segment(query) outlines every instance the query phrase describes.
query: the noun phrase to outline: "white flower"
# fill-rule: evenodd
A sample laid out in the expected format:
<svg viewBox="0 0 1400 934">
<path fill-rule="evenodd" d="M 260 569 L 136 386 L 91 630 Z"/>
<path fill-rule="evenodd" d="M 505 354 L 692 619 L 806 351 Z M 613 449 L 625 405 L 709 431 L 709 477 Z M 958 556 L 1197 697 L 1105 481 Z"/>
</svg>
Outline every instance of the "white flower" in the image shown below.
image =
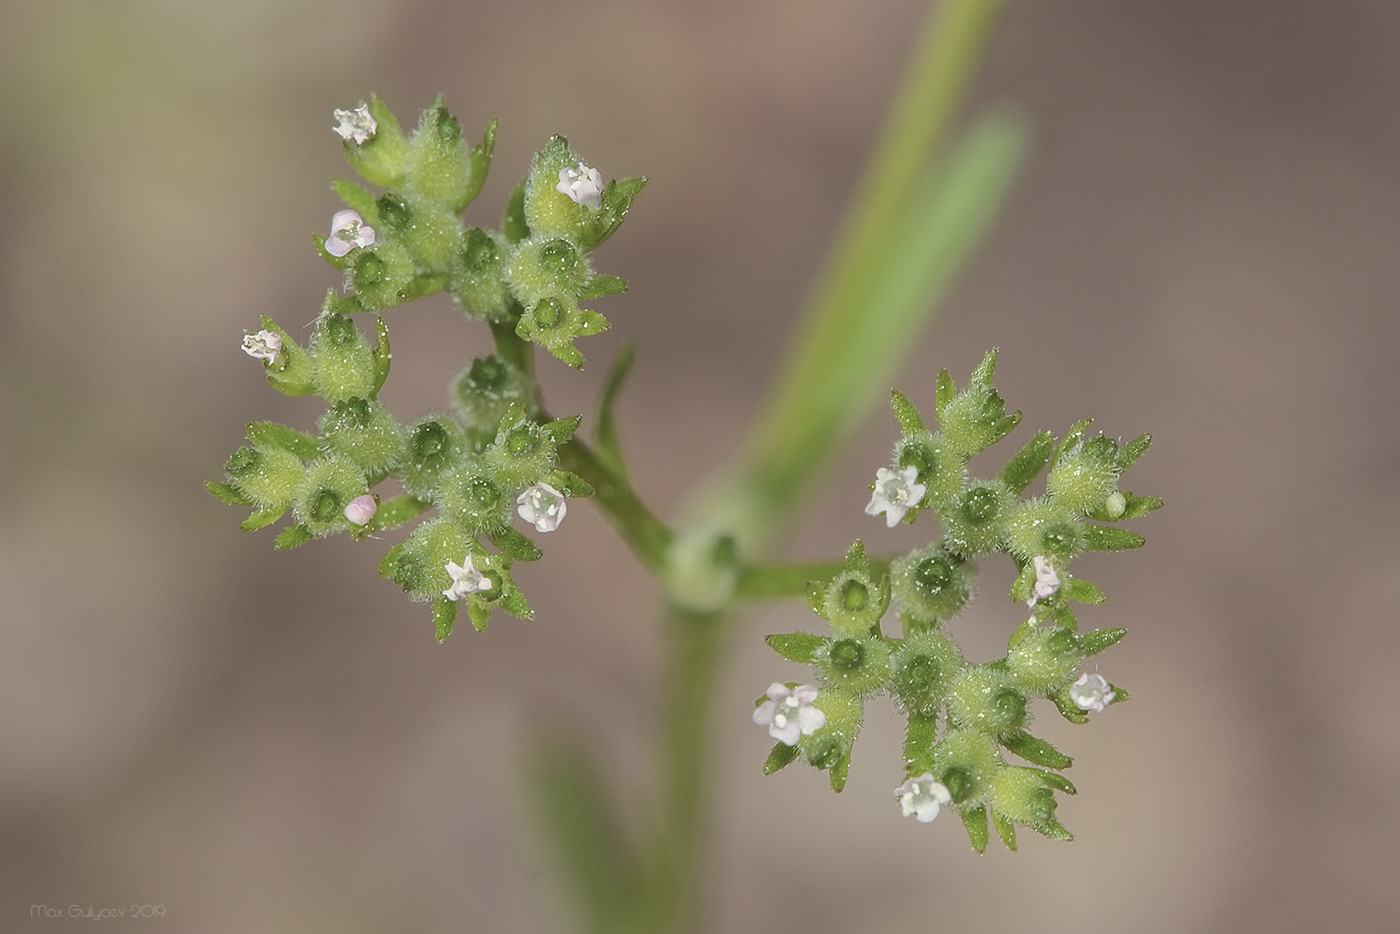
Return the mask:
<svg viewBox="0 0 1400 934">
<path fill-rule="evenodd" d="M 1032 595 L 1027 601 L 1027 606 L 1033 606 L 1038 600 L 1047 598 L 1054 595 L 1059 589 L 1061 581 L 1050 559 L 1045 556 L 1038 555 L 1033 558 L 1033 562 L 1036 578 L 1032 588 Z"/>
<path fill-rule="evenodd" d="M 566 497 L 558 490 L 546 483 L 540 482 L 524 490 L 517 499 L 517 512 L 522 519 L 534 525 L 536 531 L 543 533 L 556 530 L 565 517 L 567 509 Z"/>
<path fill-rule="evenodd" d="M 333 215 L 331 223 L 331 231 L 325 242 L 326 251 L 336 257 L 344 256 L 356 247 L 367 247 L 375 243 L 376 237 L 374 229 L 364 224 L 362 216 L 352 210 L 342 210 Z"/>
<path fill-rule="evenodd" d="M 461 567 L 450 560 L 446 565 L 446 569 L 452 580 L 451 586 L 442 595 L 455 602 L 470 594 L 488 590 L 493 586 L 492 582 L 473 567 L 472 555 L 468 552 Z"/>
<path fill-rule="evenodd" d="M 1069 691 L 1070 699 L 1082 710 L 1102 713 L 1105 708 L 1115 697 L 1116 693 L 1102 676 L 1096 673 L 1084 673 L 1074 682 Z"/>
<path fill-rule="evenodd" d="M 918 504 L 926 492 L 925 485 L 917 483 L 917 468 L 909 466 L 896 471 L 886 468 L 878 468 L 871 499 L 865 508 L 865 513 L 874 516 L 884 511 L 888 527 L 892 528 L 902 520 L 908 509 Z"/>
<path fill-rule="evenodd" d="M 282 337 L 275 332 L 264 329 L 255 334 L 245 333 L 242 343 L 242 349 L 249 356 L 271 362 L 275 359 L 282 346 Z"/>
<path fill-rule="evenodd" d="M 601 209 L 601 196 L 604 186 L 602 178 L 597 170 L 579 161 L 577 168 L 566 168 L 561 170 L 558 177 L 557 191 L 567 196 L 576 203 L 586 206 L 596 211 Z"/>
<path fill-rule="evenodd" d="M 359 526 L 367 525 L 374 517 L 379 506 L 374 496 L 366 494 L 355 498 L 345 507 L 343 514 L 350 523 Z"/>
<path fill-rule="evenodd" d="M 936 781 L 931 773 L 926 773 L 915 778 L 911 778 L 894 790 L 902 809 L 903 816 L 915 816 L 918 821 L 925 823 L 933 821 L 937 816 L 941 806 L 951 803 L 951 794 L 944 785 Z"/>
<path fill-rule="evenodd" d="M 769 686 L 766 699 L 754 712 L 753 717 L 755 724 L 768 726 L 772 737 L 789 746 L 796 745 L 801 735 L 810 735 L 821 729 L 826 723 L 826 714 L 812 705 L 818 695 L 818 688 L 808 685 L 800 685 L 792 689 L 776 682 Z"/>
<path fill-rule="evenodd" d="M 336 109 L 333 114 L 339 124 L 332 129 L 347 142 L 352 141 L 361 145 L 373 138 L 377 130 L 377 122 L 370 113 L 367 105 L 362 103 L 353 110 Z"/>
</svg>

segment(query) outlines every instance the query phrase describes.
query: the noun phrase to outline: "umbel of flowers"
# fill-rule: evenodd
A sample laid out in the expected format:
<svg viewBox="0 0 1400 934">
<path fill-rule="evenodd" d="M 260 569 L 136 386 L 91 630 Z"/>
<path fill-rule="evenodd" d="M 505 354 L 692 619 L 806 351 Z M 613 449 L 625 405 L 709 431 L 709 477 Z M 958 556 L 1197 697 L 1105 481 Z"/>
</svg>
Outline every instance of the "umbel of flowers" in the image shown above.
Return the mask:
<svg viewBox="0 0 1400 934">
<path fill-rule="evenodd" d="M 913 404 L 896 390 L 891 400 L 901 431 L 889 466 L 878 469 L 866 513 L 884 517 L 889 527 L 934 513 L 939 532 L 928 544 L 888 561 L 871 560 L 860 540 L 852 544 L 840 573 L 808 587 L 807 605 L 830 626 L 826 635 L 800 632 L 769 636 L 767 641 L 783 658 L 812 667 L 813 684 L 774 684 L 757 703 L 754 718 L 777 740 L 764 767 L 769 775 L 799 758 L 828 773 L 833 790 L 843 789 L 867 701 L 887 694 L 907 720 L 902 783 L 894 791 L 904 814 L 929 823 L 946 807 L 958 813 L 977 852 L 986 849 L 990 827 L 1014 850 L 1017 824 L 1062 841 L 1071 837 L 1056 817 L 1056 792 L 1076 792 L 1062 773 L 1073 760 L 1030 732 L 1033 700 L 1048 700 L 1065 719 L 1080 725 L 1129 694 L 1086 667 L 1087 662 L 1126 634 L 1121 627 L 1081 632 L 1071 603 L 1101 604 L 1105 596 L 1095 584 L 1070 574 L 1071 563 L 1086 552 L 1137 549 L 1145 539 L 1113 525 L 1157 509 L 1162 501 L 1119 489 L 1120 477 L 1149 447 L 1145 434 L 1123 445 L 1102 435 L 1088 436 L 1089 420 L 1078 421 L 1061 439 L 1044 430 L 1032 436 L 992 478 L 970 476 L 967 461 L 1014 430 L 1022 414 L 1009 413 L 993 384 L 996 350 L 989 352 L 960 392 L 945 369 L 938 377 L 935 402 L 938 430 L 930 430 Z M 947 628 L 971 600 L 977 560 L 1006 554 L 1016 569 L 1009 596 L 1030 611 L 1010 635 L 1006 656 L 985 663 L 966 660 Z M 1043 470 L 1046 474 L 1043 494 L 1026 492 Z"/>
<path fill-rule="evenodd" d="M 493 119 L 477 145 L 466 144 L 459 121 L 437 100 L 408 134 L 378 96 L 366 103 L 334 114 L 345 157 L 367 185 L 340 178 L 331 185 L 346 207 L 333 214 L 327 233 L 312 236 L 315 251 L 342 276 L 341 289 L 328 292 L 304 346 L 267 315 L 243 340 L 243 351 L 261 362 L 270 386 L 289 396 L 318 396 L 326 405 L 313 433 L 266 421 L 247 425 L 247 443 L 227 459 L 224 481 L 206 485 L 221 500 L 253 509 L 242 528 L 255 531 L 292 516 L 274 543 L 280 550 L 343 532 L 362 540 L 428 515 L 380 564 L 380 574 L 398 583 L 414 599 L 431 602 L 439 640 L 450 634 L 460 607 L 477 629 L 485 628 L 495 607 L 527 619 L 533 613 L 511 575 L 512 564 L 542 556 L 515 520 L 541 534 L 556 530 L 566 515 L 568 499 L 592 494 L 588 482 L 560 467 L 558 449 L 572 439 L 581 417 L 554 419 L 544 414 L 535 379 L 530 345 L 537 345 L 576 369 L 585 361 L 574 341 L 608 328 L 607 319 L 584 304 L 628 288 L 622 279 L 595 271 L 589 255 L 619 228 L 645 178 L 606 181 L 557 135 L 534 155 L 528 175 L 515 187 L 498 228 L 468 226 L 462 213 L 484 188 L 498 126 Z M 488 324 L 498 352 L 475 359 L 452 381 L 452 408 L 402 421 L 379 400 L 392 360 L 385 313 L 437 291 L 447 293 L 467 317 Z M 373 344 L 354 319 L 372 315 Z"/>
</svg>

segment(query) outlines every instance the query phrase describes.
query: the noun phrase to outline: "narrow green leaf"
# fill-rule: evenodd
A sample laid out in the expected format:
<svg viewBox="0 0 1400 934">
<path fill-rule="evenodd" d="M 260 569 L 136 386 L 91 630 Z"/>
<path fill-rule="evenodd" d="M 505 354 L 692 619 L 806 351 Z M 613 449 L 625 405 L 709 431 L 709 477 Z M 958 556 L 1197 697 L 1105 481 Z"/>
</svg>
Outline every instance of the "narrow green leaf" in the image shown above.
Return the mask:
<svg viewBox="0 0 1400 934">
<path fill-rule="evenodd" d="M 336 178 L 331 183 L 331 188 L 346 204 L 350 208 L 362 215 L 365 222 L 377 228 L 381 226 L 381 222 L 375 197 L 367 190 L 354 182 L 341 178 Z"/>
<path fill-rule="evenodd" d="M 1151 434 L 1144 433 L 1124 445 L 1117 455 L 1117 464 L 1121 472 L 1125 471 L 1146 453 L 1152 442 Z"/>
<path fill-rule="evenodd" d="M 610 295 L 621 294 L 627 292 L 629 287 L 627 282 L 619 277 L 606 274 L 596 274 L 585 285 L 577 298 L 580 302 Z"/>
<path fill-rule="evenodd" d="M 1086 604 L 1100 604 L 1104 602 L 1105 596 L 1100 588 L 1095 584 L 1087 580 L 1079 578 L 1072 578 L 1062 582 L 1060 592 L 1067 599 Z"/>
<path fill-rule="evenodd" d="M 502 231 L 506 237 L 508 242 L 512 244 L 518 243 L 529 237 L 530 233 L 524 210 L 524 196 L 525 182 L 522 180 L 513 191 L 507 203 L 504 213 L 502 224 Z"/>
<path fill-rule="evenodd" d="M 479 632 L 485 630 L 489 624 L 492 610 L 490 606 L 478 601 L 470 601 L 467 606 L 469 619 L 475 629 Z"/>
<path fill-rule="evenodd" d="M 898 423 L 905 434 L 910 435 L 926 430 L 925 424 L 918 410 L 907 397 L 896 389 L 891 391 L 891 405 Z"/>
<path fill-rule="evenodd" d="M 507 528 L 491 534 L 489 539 L 501 553 L 506 555 L 514 560 L 525 561 L 532 561 L 537 560 L 543 555 L 529 538 L 514 529 Z"/>
<path fill-rule="evenodd" d="M 1087 657 L 1099 654 L 1122 639 L 1127 633 L 1126 628 L 1111 628 L 1091 631 L 1083 636 L 1083 647 Z"/>
<path fill-rule="evenodd" d="M 626 833 L 621 810 L 601 770 L 599 757 L 572 735 L 560 733 L 538 738 L 529 757 L 526 784 L 530 809 L 542 838 L 549 846 L 551 858 L 581 912 L 582 930 L 603 933 L 625 928 L 620 919 L 643 890 L 640 881 L 642 859 Z"/>
<path fill-rule="evenodd" d="M 521 619 L 533 619 L 535 614 L 532 608 L 525 599 L 523 594 L 511 580 L 506 588 L 499 605 L 509 613 Z"/>
<path fill-rule="evenodd" d="M 802 632 L 781 634 L 773 634 L 766 637 L 765 641 L 779 654 L 790 661 L 805 664 L 812 662 L 815 652 L 829 641 L 821 636 Z"/>
<path fill-rule="evenodd" d="M 1073 632 L 1078 632 L 1077 616 L 1067 604 L 1063 603 L 1056 607 L 1054 617 L 1056 624 Z"/>
<path fill-rule="evenodd" d="M 1011 752 L 1032 763 L 1054 769 L 1062 769 L 1070 767 L 1073 763 L 1072 758 L 1062 753 L 1050 744 L 1023 731 L 1016 731 L 1000 741 Z"/>
<path fill-rule="evenodd" d="M 980 854 L 985 853 L 989 837 L 987 810 L 984 805 L 959 813 L 967 832 L 973 849 Z"/>
<path fill-rule="evenodd" d="M 446 640 L 452 633 L 458 611 L 458 603 L 443 596 L 437 596 L 432 603 L 432 612 L 435 630 L 435 638 L 440 642 Z"/>
<path fill-rule="evenodd" d="M 936 737 L 936 717 L 911 714 L 908 720 L 904 745 L 905 768 L 908 775 L 915 776 L 932 771 L 933 761 L 933 748 Z"/>
<path fill-rule="evenodd" d="M 844 558 L 845 570 L 869 576 L 871 572 L 871 565 L 862 539 L 856 539 L 848 549 Z"/>
<path fill-rule="evenodd" d="M 1032 616 L 1017 626 L 1011 634 L 1008 640 L 1008 651 L 1012 650 L 1034 632 L 1036 628 L 1037 621 L 1036 617 Z M 1023 602 L 1021 599 L 1016 602 Z"/>
<path fill-rule="evenodd" d="M 271 507 L 255 511 L 239 525 L 243 531 L 256 531 L 266 527 L 278 521 L 286 512 L 286 507 Z"/>
<path fill-rule="evenodd" d="M 1073 841 L 1073 835 L 1054 818 L 1051 817 L 1031 828 L 1049 838 L 1065 842 Z"/>
<path fill-rule="evenodd" d="M 375 530 L 387 530 L 399 527 L 416 517 L 431 506 L 430 502 L 405 494 L 383 501 L 380 505 L 373 521 Z"/>
<path fill-rule="evenodd" d="M 1113 521 L 1124 521 L 1145 515 L 1162 507 L 1164 501 L 1158 497 L 1142 496 L 1136 496 L 1125 491 L 1125 505 L 1124 512 Z"/>
<path fill-rule="evenodd" d="M 840 758 L 831 768 L 829 774 L 829 780 L 830 786 L 834 792 L 839 793 L 844 789 L 847 781 L 850 764 L 850 754 L 847 752 L 842 754 Z"/>
<path fill-rule="evenodd" d="M 1036 770 L 1039 775 L 1042 782 L 1049 787 L 1053 788 L 1067 794 L 1073 795 L 1077 794 L 1077 790 L 1073 784 L 1065 777 L 1057 772 Z"/>
<path fill-rule="evenodd" d="M 580 476 L 571 472 L 562 470 L 557 470 L 549 475 L 549 482 L 568 498 L 584 498 L 594 496 L 596 492 L 593 486 Z"/>
<path fill-rule="evenodd" d="M 595 217 L 591 228 L 582 235 L 580 244 L 585 251 L 591 251 L 604 242 L 618 229 L 629 211 L 633 201 L 647 183 L 646 177 L 638 176 L 608 181 L 601 195 L 601 209 Z"/>
<path fill-rule="evenodd" d="M 988 389 L 993 388 L 995 370 L 999 353 L 999 347 L 993 347 L 987 352 L 969 377 L 968 387 L 978 386 Z"/>
<path fill-rule="evenodd" d="M 993 809 L 990 809 L 992 823 L 998 835 L 1006 847 L 1013 852 L 1017 850 L 1015 825 L 1011 821 Z"/>
<path fill-rule="evenodd" d="M 795 745 L 791 746 L 780 742 L 774 745 L 763 766 L 763 774 L 767 776 L 775 773 L 788 765 L 795 760 L 798 754 L 798 749 Z"/>
<path fill-rule="evenodd" d="M 314 436 L 275 422 L 251 422 L 246 425 L 246 434 L 249 442 L 258 447 L 279 449 L 291 453 L 304 460 L 312 460 L 320 454 L 319 440 Z"/>
<path fill-rule="evenodd" d="M 582 414 L 556 419 L 541 424 L 541 430 L 550 441 L 557 446 L 570 440 L 577 431 L 582 421 Z"/>
<path fill-rule="evenodd" d="M 1086 713 L 1077 707 L 1069 696 L 1067 690 L 1061 690 L 1049 698 L 1063 717 L 1073 723 L 1078 724 L 1084 724 L 1088 722 L 1088 717 Z"/>
<path fill-rule="evenodd" d="M 468 154 L 469 168 L 468 184 L 462 198 L 457 206 L 457 212 L 461 211 L 480 194 L 486 182 L 491 164 L 498 127 L 498 118 L 492 118 L 485 129 L 481 142 L 472 148 Z"/>
<path fill-rule="evenodd" d="M 817 580 L 812 580 L 807 583 L 805 590 L 805 597 L 806 603 L 811 610 L 819 615 L 823 612 L 825 605 L 825 598 L 826 584 Z"/>
<path fill-rule="evenodd" d="M 388 378 L 392 360 L 392 355 L 387 326 L 382 316 L 376 316 L 376 344 L 372 352 L 372 361 L 374 378 L 370 394 L 370 398 L 376 398 Z"/>
<path fill-rule="evenodd" d="M 1073 424 L 1058 445 L 1049 463 L 1052 468 L 1066 451 L 1070 450 L 1082 440 L 1084 434 L 1094 421 L 1090 417 L 1078 421 Z"/>
<path fill-rule="evenodd" d="M 1015 494 L 1019 495 L 1025 491 L 1045 467 L 1054 449 L 1055 441 L 1053 433 L 1046 431 L 1041 431 L 1031 437 L 1023 447 L 1006 463 L 998 474 L 998 478 Z"/>
<path fill-rule="evenodd" d="M 957 395 L 956 385 L 948 370 L 944 368 L 939 373 L 936 379 L 935 394 L 935 409 L 937 417 L 941 420 L 943 416 L 943 412 L 947 406 Z"/>
<path fill-rule="evenodd" d="M 1138 548 L 1145 544 L 1146 540 L 1143 536 L 1123 529 L 1105 526 L 1088 525 L 1086 529 L 1086 544 L 1090 551 L 1118 551 Z"/>
<path fill-rule="evenodd" d="M 400 543 L 391 547 L 380 562 L 377 569 L 379 576 L 384 579 L 393 580 L 397 569 L 397 560 L 404 550 L 404 545 Z M 394 503 L 391 499 L 388 503 Z"/>
<path fill-rule="evenodd" d="M 311 531 L 304 525 L 298 524 L 290 526 L 282 531 L 274 541 L 274 550 L 288 550 L 304 544 L 314 537 Z"/>
<path fill-rule="evenodd" d="M 612 474 L 626 482 L 627 474 L 616 421 L 615 407 L 636 356 L 637 344 L 629 341 L 621 349 L 605 381 L 598 403 L 596 438 L 598 458 Z"/>
<path fill-rule="evenodd" d="M 235 488 L 230 484 L 221 482 L 205 481 L 205 489 L 218 499 L 225 503 L 236 506 L 253 506 L 253 500 Z"/>
</svg>

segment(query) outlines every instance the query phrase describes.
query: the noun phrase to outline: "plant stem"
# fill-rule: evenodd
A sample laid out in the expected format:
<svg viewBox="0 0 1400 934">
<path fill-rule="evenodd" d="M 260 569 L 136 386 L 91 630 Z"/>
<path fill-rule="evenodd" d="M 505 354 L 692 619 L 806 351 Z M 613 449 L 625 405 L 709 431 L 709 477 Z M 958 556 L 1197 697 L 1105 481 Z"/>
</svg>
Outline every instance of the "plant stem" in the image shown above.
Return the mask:
<svg viewBox="0 0 1400 934">
<path fill-rule="evenodd" d="M 642 502 L 628 484 L 607 468 L 587 444 L 576 438 L 558 448 L 561 466 L 585 479 L 595 490 L 595 504 L 645 566 L 655 575 L 660 576 L 673 533 Z"/>
</svg>

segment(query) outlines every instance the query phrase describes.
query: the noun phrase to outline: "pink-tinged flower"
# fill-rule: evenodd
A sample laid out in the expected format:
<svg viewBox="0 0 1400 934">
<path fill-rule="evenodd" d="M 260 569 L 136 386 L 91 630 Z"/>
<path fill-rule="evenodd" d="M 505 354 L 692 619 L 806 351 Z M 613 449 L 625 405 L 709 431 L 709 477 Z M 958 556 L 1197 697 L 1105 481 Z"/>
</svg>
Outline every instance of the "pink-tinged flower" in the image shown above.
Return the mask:
<svg viewBox="0 0 1400 934">
<path fill-rule="evenodd" d="M 1102 713 L 1106 706 L 1112 702 L 1116 694 L 1107 680 L 1097 673 L 1083 673 L 1069 689 L 1069 697 L 1081 710 Z"/>
<path fill-rule="evenodd" d="M 1027 602 L 1027 606 L 1033 606 L 1036 601 L 1047 598 L 1058 592 L 1061 581 L 1050 559 L 1046 556 L 1038 555 L 1032 559 L 1035 573 L 1035 581 L 1032 587 L 1032 594 Z"/>
<path fill-rule="evenodd" d="M 792 689 L 780 683 L 772 683 L 767 692 L 767 699 L 756 708 L 753 715 L 754 723 L 768 727 L 772 737 L 789 746 L 796 745 L 801 735 L 810 735 L 821 729 L 826 723 L 826 713 L 812 706 L 818 695 L 818 688 L 808 685 L 800 685 Z"/>
<path fill-rule="evenodd" d="M 865 508 L 866 514 L 874 516 L 884 512 L 888 527 L 892 528 L 903 519 L 908 510 L 920 502 L 926 491 L 925 485 L 915 482 L 918 475 L 916 467 L 908 466 L 895 471 L 888 468 L 879 468 L 870 501 Z"/>
<path fill-rule="evenodd" d="M 894 790 L 902 809 L 903 817 L 913 816 L 920 822 L 927 823 L 933 821 L 937 816 L 941 807 L 951 802 L 951 794 L 944 785 L 936 781 L 931 773 L 926 773 L 915 778 L 911 778 Z"/>
<path fill-rule="evenodd" d="M 274 361 L 282 346 L 282 338 L 278 333 L 264 329 L 256 333 L 245 333 L 242 343 L 242 348 L 245 353 L 252 357 L 270 362 Z"/>
<path fill-rule="evenodd" d="M 375 243 L 376 234 L 373 228 L 365 224 L 362 217 L 355 211 L 346 209 L 335 213 L 332 218 L 330 234 L 325 241 L 325 250 L 333 256 L 340 257 L 347 255 L 352 249 L 371 246 Z"/>
<path fill-rule="evenodd" d="M 452 561 L 447 562 L 446 569 L 453 583 L 442 594 L 450 600 L 456 601 L 473 593 L 489 590 L 493 585 L 491 580 L 483 575 L 473 567 L 472 555 L 468 552 L 461 567 Z"/>
<path fill-rule="evenodd" d="M 366 526 L 374 517 L 378 508 L 378 503 L 374 496 L 366 494 L 355 498 L 346 506 L 343 512 L 346 519 L 351 523 L 358 526 Z"/>
<path fill-rule="evenodd" d="M 596 211 L 601 209 L 601 195 L 604 188 L 604 184 L 600 174 L 597 170 L 579 161 L 577 168 L 566 168 L 560 171 L 556 190 L 565 195 L 575 202 Z"/>
<path fill-rule="evenodd" d="M 339 124 L 332 129 L 345 141 L 363 145 L 377 133 L 377 122 L 370 113 L 367 104 L 361 103 L 354 110 L 336 109 L 333 114 Z"/>
</svg>

